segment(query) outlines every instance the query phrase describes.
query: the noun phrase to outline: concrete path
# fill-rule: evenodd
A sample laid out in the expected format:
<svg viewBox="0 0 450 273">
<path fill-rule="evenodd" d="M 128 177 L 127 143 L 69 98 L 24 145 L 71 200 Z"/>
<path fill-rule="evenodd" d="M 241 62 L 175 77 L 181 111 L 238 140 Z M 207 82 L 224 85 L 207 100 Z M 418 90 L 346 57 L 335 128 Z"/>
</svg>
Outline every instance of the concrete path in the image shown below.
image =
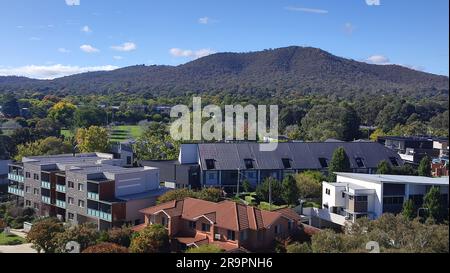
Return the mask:
<svg viewBox="0 0 450 273">
<path fill-rule="evenodd" d="M 21 244 L 23 245 L 9 246 L 0 246 L 0 253 L 37 253 L 37 251 L 31 247 L 33 245 L 31 244 Z"/>
</svg>

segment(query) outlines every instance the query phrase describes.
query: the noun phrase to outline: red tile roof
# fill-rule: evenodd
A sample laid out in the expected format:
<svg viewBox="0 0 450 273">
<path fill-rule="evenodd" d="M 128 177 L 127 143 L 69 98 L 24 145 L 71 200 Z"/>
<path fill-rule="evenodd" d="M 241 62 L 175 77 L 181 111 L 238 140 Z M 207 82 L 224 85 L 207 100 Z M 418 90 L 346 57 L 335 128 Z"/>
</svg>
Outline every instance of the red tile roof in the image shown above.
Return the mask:
<svg viewBox="0 0 450 273">
<path fill-rule="evenodd" d="M 278 218 L 285 217 L 294 221 L 300 220 L 300 218 L 292 209 L 285 209 L 273 212 L 260 210 L 260 209 L 244 205 L 231 201 L 224 201 L 217 203 L 191 198 L 186 198 L 185 200 L 173 201 L 141 210 L 140 212 L 148 215 L 155 214 L 163 211 L 170 217 L 175 217 L 179 216 L 184 219 L 189 220 L 194 220 L 200 217 L 205 217 L 214 223 L 218 227 L 236 231 L 248 229 L 257 230 L 270 227 Z"/>
</svg>

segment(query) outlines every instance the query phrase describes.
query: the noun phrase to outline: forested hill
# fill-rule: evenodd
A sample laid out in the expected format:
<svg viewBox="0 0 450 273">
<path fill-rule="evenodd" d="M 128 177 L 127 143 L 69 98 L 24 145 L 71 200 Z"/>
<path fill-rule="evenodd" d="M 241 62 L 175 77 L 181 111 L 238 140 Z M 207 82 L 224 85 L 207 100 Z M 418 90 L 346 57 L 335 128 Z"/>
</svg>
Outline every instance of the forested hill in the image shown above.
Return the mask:
<svg viewBox="0 0 450 273">
<path fill-rule="evenodd" d="M 449 85 L 449 78 L 413 70 L 397 65 L 374 65 L 338 57 L 319 49 L 306 47 L 288 47 L 247 53 L 218 53 L 178 66 L 132 66 L 108 72 L 93 72 L 64 77 L 49 81 L 33 80 L 21 77 L 0 77 L 0 92 L 47 92 L 63 94 L 108 93 L 122 92 L 141 93 L 152 93 L 156 95 L 179 95 L 188 92 L 208 92 L 227 91 L 235 93 L 250 93 L 261 92 L 275 94 L 331 94 L 344 95 L 351 92 L 372 93 L 394 92 L 419 97 L 434 95 L 448 95 Z"/>
</svg>

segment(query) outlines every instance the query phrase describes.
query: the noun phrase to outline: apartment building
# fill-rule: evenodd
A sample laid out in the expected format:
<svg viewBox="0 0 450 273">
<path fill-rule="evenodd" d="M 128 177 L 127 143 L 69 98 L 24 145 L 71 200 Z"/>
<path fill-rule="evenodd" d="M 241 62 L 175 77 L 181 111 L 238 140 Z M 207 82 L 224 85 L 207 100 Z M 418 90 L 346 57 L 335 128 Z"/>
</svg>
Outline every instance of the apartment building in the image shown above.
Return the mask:
<svg viewBox="0 0 450 273">
<path fill-rule="evenodd" d="M 232 192 L 236 190 L 238 184 L 242 185 L 243 181 L 247 180 L 255 187 L 268 177 L 273 177 L 278 180 L 282 180 L 285 176 L 308 170 L 317 170 L 326 174 L 328 170 L 328 165 L 332 158 L 334 151 L 340 147 L 344 148 L 349 158 L 352 172 L 359 173 L 376 173 L 378 164 L 384 160 L 388 162 L 393 166 L 402 166 L 403 162 L 398 154 L 378 143 L 370 142 L 351 142 L 331 141 L 327 142 L 295 142 L 279 143 L 276 150 L 268 152 L 260 151 L 260 143 L 222 143 L 182 144 L 178 161 L 142 161 L 141 165 L 161 168 L 161 178 L 169 187 L 180 188 L 220 187 Z"/>
<path fill-rule="evenodd" d="M 294 234 L 299 231 L 300 216 L 291 209 L 287 209 L 271 212 L 240 204 L 230 201 L 224 201 L 216 203 L 190 198 L 170 202 L 140 210 L 145 216 L 145 224 L 134 227 L 134 231 L 139 231 L 150 225 L 159 224 L 167 228 L 171 240 L 171 244 L 174 251 L 184 250 L 191 247 L 197 247 L 204 244 L 212 244 L 227 251 L 240 248 L 256 251 L 261 251 L 273 247 L 276 238 L 285 238 Z"/>
<path fill-rule="evenodd" d="M 52 216 L 74 224 L 95 223 L 101 230 L 125 224 L 137 225 L 143 222 L 144 218 L 139 212 L 140 209 L 154 205 L 157 197 L 164 193 L 167 189 L 159 187 L 159 170 L 151 167 L 137 168 L 125 168 L 121 166 L 125 163 L 120 159 L 116 159 L 110 154 L 92 153 L 88 154 L 24 157 L 21 163 L 10 164 L 8 177 L 10 181 L 8 189 L 9 193 L 15 196 L 19 205 L 34 208 L 39 216 Z"/>
<path fill-rule="evenodd" d="M 431 187 L 439 187 L 441 194 L 441 200 L 444 206 L 448 207 L 449 181 L 449 177 L 435 178 L 413 176 L 391 175 L 360 174 L 352 173 L 337 173 L 337 178 L 335 183 L 323 182 L 322 209 L 309 209 L 302 211 L 307 215 L 322 221 L 322 225 L 328 222 L 343 226 L 349 222 L 353 222 L 359 218 L 366 217 L 373 220 L 378 218 L 385 213 L 392 213 L 397 214 L 401 212 L 405 201 L 410 199 L 413 200 L 416 210 L 422 210 L 424 195 L 429 191 Z"/>
</svg>

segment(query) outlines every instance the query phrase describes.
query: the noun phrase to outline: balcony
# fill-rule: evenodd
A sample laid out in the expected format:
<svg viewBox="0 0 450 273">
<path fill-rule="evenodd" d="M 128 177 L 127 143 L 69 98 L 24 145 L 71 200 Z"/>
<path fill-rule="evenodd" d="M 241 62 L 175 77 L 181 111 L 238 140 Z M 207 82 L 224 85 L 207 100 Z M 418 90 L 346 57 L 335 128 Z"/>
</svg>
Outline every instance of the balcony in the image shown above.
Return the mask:
<svg viewBox="0 0 450 273">
<path fill-rule="evenodd" d="M 41 198 L 42 202 L 46 204 L 50 204 L 51 206 L 51 198 L 46 196 L 41 196 Z"/>
<path fill-rule="evenodd" d="M 12 187 L 8 187 L 8 193 L 19 196 L 24 197 L 24 191 L 17 188 Z"/>
<path fill-rule="evenodd" d="M 94 217 L 110 222 L 112 222 L 112 215 L 109 213 L 107 213 L 100 211 L 92 209 L 87 209 L 87 214 Z"/>
<path fill-rule="evenodd" d="M 13 181 L 23 183 L 24 181 L 24 176 L 11 173 L 8 173 L 8 179 Z"/>
<path fill-rule="evenodd" d="M 98 193 L 90 192 L 87 193 L 87 198 L 93 200 L 98 201 L 100 200 L 99 195 Z"/>
<path fill-rule="evenodd" d="M 41 181 L 41 187 L 47 189 L 51 189 L 51 183 L 46 181 Z"/>
<path fill-rule="evenodd" d="M 66 209 L 66 202 L 61 200 L 58 200 L 57 198 L 56 202 L 56 206 L 63 209 Z"/>
<path fill-rule="evenodd" d="M 62 193 L 66 193 L 66 187 L 65 185 L 61 185 L 57 184 L 56 187 L 56 191 Z"/>
</svg>

